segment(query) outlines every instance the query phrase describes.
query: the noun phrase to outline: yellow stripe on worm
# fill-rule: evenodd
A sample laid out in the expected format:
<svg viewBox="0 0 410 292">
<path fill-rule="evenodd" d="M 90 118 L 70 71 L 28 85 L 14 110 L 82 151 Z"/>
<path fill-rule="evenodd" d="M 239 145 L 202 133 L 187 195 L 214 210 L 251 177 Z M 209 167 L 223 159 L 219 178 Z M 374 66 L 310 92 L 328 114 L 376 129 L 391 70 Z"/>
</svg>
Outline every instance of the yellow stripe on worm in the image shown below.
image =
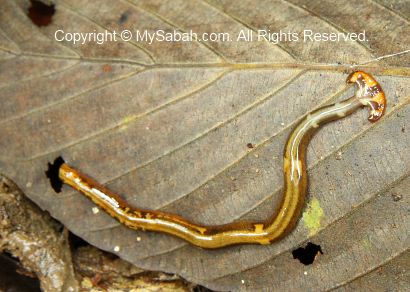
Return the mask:
<svg viewBox="0 0 410 292">
<path fill-rule="evenodd" d="M 63 183 L 70 185 L 90 199 L 102 209 L 125 225 L 133 229 L 140 229 L 167 233 L 181 238 L 197 246 L 205 248 L 219 248 L 225 246 L 237 244 L 269 244 L 290 232 L 294 227 L 300 215 L 306 195 L 308 185 L 306 163 L 306 150 L 310 135 L 314 130 L 324 123 L 345 117 L 363 106 L 370 107 L 369 120 L 373 122 L 379 119 L 384 113 L 386 106 L 386 101 L 384 93 L 377 81 L 369 74 L 362 71 L 357 71 L 349 75 L 347 83 L 357 83 L 358 89 L 354 96 L 344 101 L 315 110 L 302 119 L 290 134 L 284 150 L 284 172 L 285 188 L 282 201 L 278 212 L 264 222 L 234 222 L 226 225 L 208 226 L 199 226 L 179 216 L 159 211 L 143 210 L 130 206 L 118 195 L 103 186 L 94 180 L 65 163 L 62 158 L 58 158 L 53 164 L 49 164 L 49 169 L 46 173 L 50 180 L 54 189 L 59 192 Z"/>
</svg>

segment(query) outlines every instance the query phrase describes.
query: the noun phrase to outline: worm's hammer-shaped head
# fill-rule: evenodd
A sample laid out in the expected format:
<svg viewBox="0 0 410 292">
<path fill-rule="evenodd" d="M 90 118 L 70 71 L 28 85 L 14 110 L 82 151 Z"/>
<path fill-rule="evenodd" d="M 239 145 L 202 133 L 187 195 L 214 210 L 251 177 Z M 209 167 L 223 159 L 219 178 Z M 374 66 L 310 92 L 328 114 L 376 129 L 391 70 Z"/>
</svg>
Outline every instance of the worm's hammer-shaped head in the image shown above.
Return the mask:
<svg viewBox="0 0 410 292">
<path fill-rule="evenodd" d="M 370 114 L 368 118 L 369 121 L 374 122 L 381 118 L 386 108 L 386 98 L 383 90 L 378 82 L 369 74 L 362 71 L 355 71 L 349 75 L 347 79 L 347 83 L 357 83 L 358 89 L 356 93 L 356 97 L 359 98 L 363 105 L 370 107 Z"/>
</svg>

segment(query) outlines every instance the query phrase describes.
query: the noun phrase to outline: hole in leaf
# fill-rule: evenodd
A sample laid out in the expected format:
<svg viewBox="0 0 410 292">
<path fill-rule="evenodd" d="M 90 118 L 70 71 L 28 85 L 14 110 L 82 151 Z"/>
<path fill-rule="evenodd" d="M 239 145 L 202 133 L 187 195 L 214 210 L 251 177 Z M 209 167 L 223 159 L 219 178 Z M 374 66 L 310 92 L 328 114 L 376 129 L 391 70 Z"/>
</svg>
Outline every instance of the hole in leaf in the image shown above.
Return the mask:
<svg viewBox="0 0 410 292">
<path fill-rule="evenodd" d="M 55 192 L 59 193 L 60 191 L 61 193 L 62 186 L 62 182 L 60 178 L 59 177 L 59 169 L 65 162 L 61 156 L 60 156 L 55 159 L 53 164 L 49 163 L 48 164 L 48 169 L 45 173 L 48 178 L 49 178 L 50 182 L 51 185 Z"/>
<path fill-rule="evenodd" d="M 318 253 L 323 254 L 323 253 L 320 246 L 310 242 L 308 242 L 305 248 L 301 247 L 296 249 L 292 251 L 292 254 L 294 259 L 298 259 L 301 263 L 305 265 L 309 265 L 313 263 Z"/>
<path fill-rule="evenodd" d="M 28 16 L 31 20 L 32 22 L 38 26 L 46 26 L 50 24 L 52 20 L 52 16 L 54 15 L 55 11 L 55 5 L 53 4 L 48 5 L 40 1 L 36 0 L 31 0 L 31 5 L 28 11 Z"/>
</svg>

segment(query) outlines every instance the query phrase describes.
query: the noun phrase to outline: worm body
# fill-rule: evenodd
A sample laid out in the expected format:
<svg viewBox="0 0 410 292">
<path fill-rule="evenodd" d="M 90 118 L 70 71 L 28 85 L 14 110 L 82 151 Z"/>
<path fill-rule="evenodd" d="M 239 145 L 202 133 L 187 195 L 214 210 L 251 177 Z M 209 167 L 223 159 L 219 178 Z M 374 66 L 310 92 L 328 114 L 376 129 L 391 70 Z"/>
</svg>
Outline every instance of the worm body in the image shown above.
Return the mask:
<svg viewBox="0 0 410 292">
<path fill-rule="evenodd" d="M 284 150 L 284 192 L 279 211 L 270 218 L 263 222 L 234 222 L 230 224 L 213 226 L 203 226 L 197 225 L 179 216 L 159 211 L 145 210 L 135 208 L 127 204 L 121 197 L 67 164 L 61 159 L 56 161 L 54 165 L 49 164 L 49 169 L 46 173 L 50 179 L 57 176 L 60 182 L 70 185 L 90 199 L 97 205 L 120 222 L 133 229 L 140 229 L 167 233 L 181 238 L 197 246 L 205 248 L 219 248 L 225 246 L 237 244 L 269 244 L 285 235 L 293 229 L 300 215 L 307 192 L 308 182 L 306 164 L 306 148 L 311 134 L 322 124 L 345 117 L 365 105 L 370 108 L 369 120 L 373 122 L 379 119 L 384 113 L 386 106 L 386 100 L 382 89 L 376 80 L 370 75 L 362 71 L 357 71 L 349 75 L 347 83 L 357 83 L 358 89 L 354 96 L 342 102 L 326 106 L 312 112 L 302 119 L 290 134 Z M 57 192 L 61 189 L 61 185 L 52 185 Z"/>
</svg>

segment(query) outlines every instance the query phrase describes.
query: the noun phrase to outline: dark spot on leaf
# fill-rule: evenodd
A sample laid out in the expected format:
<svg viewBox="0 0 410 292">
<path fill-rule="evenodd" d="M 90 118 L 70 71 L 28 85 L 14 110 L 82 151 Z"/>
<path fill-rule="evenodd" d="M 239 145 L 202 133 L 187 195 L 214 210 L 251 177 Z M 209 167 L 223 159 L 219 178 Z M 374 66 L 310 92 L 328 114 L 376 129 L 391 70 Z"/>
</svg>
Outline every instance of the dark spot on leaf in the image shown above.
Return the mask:
<svg viewBox="0 0 410 292">
<path fill-rule="evenodd" d="M 252 143 L 248 143 L 247 146 L 250 150 L 251 149 L 255 147 L 254 146 Z"/>
<path fill-rule="evenodd" d="M 51 185 L 55 192 L 57 192 L 57 193 L 61 192 L 62 186 L 62 182 L 60 178 L 59 177 L 59 169 L 65 162 L 61 156 L 60 156 L 55 159 L 53 164 L 48 163 L 48 169 L 45 173 L 48 178 L 49 178 L 50 182 Z"/>
<path fill-rule="evenodd" d="M 292 254 L 294 259 L 298 259 L 301 263 L 305 265 L 309 265 L 312 264 L 316 257 L 319 252 L 323 255 L 323 253 L 320 246 L 310 242 L 308 242 L 305 248 L 301 247 L 296 249 L 292 251 Z"/>
<path fill-rule="evenodd" d="M 40 26 L 46 26 L 50 24 L 52 20 L 52 16 L 54 15 L 55 11 L 55 5 L 53 4 L 48 5 L 40 1 L 36 0 L 31 0 L 31 5 L 28 11 L 28 16 L 35 25 Z"/>
<path fill-rule="evenodd" d="M 130 14 L 130 12 L 128 11 L 124 11 L 126 12 L 122 13 L 118 21 L 120 23 L 118 24 L 123 24 L 127 21 Z"/>
</svg>

